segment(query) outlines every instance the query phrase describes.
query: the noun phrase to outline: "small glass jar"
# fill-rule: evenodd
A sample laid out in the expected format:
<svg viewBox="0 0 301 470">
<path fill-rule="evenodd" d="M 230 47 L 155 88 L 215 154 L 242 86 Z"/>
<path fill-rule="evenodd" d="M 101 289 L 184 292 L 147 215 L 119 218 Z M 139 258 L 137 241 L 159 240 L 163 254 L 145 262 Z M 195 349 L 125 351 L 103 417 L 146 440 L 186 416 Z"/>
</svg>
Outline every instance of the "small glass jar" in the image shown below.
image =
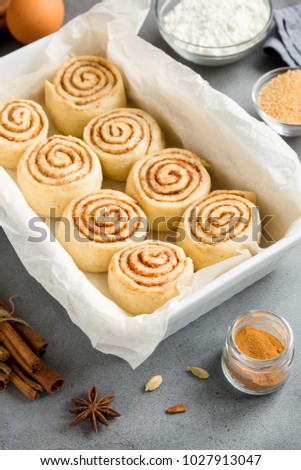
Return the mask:
<svg viewBox="0 0 301 470">
<path fill-rule="evenodd" d="M 252 310 L 243 315 L 238 317 L 229 328 L 222 355 L 222 367 L 224 374 L 227 379 L 234 387 L 243 392 L 254 395 L 262 395 L 270 393 L 280 388 L 289 377 L 294 356 L 294 343 L 292 330 L 286 320 L 272 312 L 264 310 Z M 247 326 L 263 330 L 269 332 L 279 339 L 285 348 L 281 354 L 271 359 L 265 360 L 255 359 L 246 355 L 240 351 L 236 345 L 235 340 L 237 333 Z"/>
</svg>

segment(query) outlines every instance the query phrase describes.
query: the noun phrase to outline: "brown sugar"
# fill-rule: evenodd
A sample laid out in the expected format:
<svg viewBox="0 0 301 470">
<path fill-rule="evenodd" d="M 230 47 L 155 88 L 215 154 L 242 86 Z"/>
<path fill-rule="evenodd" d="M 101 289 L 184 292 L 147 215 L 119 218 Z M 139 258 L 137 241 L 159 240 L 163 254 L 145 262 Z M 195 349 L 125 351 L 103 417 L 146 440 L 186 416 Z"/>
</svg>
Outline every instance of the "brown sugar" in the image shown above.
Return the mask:
<svg viewBox="0 0 301 470">
<path fill-rule="evenodd" d="M 267 84 L 259 93 L 258 100 L 259 107 L 268 115 L 275 119 L 288 124 L 301 124 L 301 70 L 295 69 L 297 70 L 289 70 L 286 72 L 278 75 Z"/>
<path fill-rule="evenodd" d="M 238 332 L 235 337 L 235 342 L 237 347 L 241 352 L 250 357 L 255 359 L 262 360 L 266 360 L 271 359 L 280 355 L 284 351 L 285 347 L 276 336 L 266 331 L 259 329 L 247 326 Z"/>
</svg>

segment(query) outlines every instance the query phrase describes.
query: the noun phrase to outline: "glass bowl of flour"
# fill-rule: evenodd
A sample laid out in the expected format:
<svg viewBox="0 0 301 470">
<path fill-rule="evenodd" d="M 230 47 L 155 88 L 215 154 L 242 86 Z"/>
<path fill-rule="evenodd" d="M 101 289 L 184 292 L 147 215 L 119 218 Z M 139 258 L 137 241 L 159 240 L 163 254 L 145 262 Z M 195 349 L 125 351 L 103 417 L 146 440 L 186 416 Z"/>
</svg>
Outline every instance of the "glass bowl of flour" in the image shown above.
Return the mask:
<svg viewBox="0 0 301 470">
<path fill-rule="evenodd" d="M 163 38 L 180 56 L 194 63 L 205 65 L 221 65 L 237 61 L 245 56 L 260 43 L 264 40 L 270 29 L 273 16 L 271 0 L 157 0 L 155 5 L 158 28 Z"/>
</svg>

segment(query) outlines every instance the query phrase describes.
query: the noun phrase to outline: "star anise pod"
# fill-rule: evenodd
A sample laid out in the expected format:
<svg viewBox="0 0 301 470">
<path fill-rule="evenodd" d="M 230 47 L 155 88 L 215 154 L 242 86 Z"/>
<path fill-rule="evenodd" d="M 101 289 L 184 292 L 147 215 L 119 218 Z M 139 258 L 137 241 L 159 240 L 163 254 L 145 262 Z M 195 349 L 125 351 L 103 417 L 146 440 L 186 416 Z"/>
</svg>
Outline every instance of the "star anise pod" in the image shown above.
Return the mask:
<svg viewBox="0 0 301 470">
<path fill-rule="evenodd" d="M 118 411 L 106 405 L 110 403 L 115 399 L 114 395 L 105 396 L 98 400 L 98 391 L 94 385 L 88 392 L 88 401 L 78 397 L 71 399 L 78 406 L 68 411 L 77 415 L 73 421 L 71 422 L 71 426 L 74 426 L 78 424 L 87 419 L 90 419 L 92 424 L 92 428 L 95 433 L 99 431 L 98 421 L 107 426 L 109 425 L 107 418 L 117 417 L 121 416 Z"/>
</svg>

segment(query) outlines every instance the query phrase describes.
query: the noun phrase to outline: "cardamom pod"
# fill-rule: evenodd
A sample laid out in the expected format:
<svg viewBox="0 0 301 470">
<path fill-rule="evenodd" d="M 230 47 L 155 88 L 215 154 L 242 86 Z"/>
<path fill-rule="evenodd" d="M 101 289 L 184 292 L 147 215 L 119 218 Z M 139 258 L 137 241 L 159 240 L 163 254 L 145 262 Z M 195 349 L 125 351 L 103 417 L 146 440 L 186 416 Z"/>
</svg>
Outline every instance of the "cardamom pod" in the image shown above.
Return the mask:
<svg viewBox="0 0 301 470">
<path fill-rule="evenodd" d="M 153 391 L 160 387 L 163 381 L 163 379 L 161 375 L 157 375 L 153 377 L 145 384 L 145 391 Z"/>
<path fill-rule="evenodd" d="M 191 372 L 193 375 L 201 379 L 205 379 L 209 378 L 209 374 L 205 369 L 197 367 L 191 366 L 192 367 L 187 367 L 186 370 L 187 371 Z"/>
</svg>

